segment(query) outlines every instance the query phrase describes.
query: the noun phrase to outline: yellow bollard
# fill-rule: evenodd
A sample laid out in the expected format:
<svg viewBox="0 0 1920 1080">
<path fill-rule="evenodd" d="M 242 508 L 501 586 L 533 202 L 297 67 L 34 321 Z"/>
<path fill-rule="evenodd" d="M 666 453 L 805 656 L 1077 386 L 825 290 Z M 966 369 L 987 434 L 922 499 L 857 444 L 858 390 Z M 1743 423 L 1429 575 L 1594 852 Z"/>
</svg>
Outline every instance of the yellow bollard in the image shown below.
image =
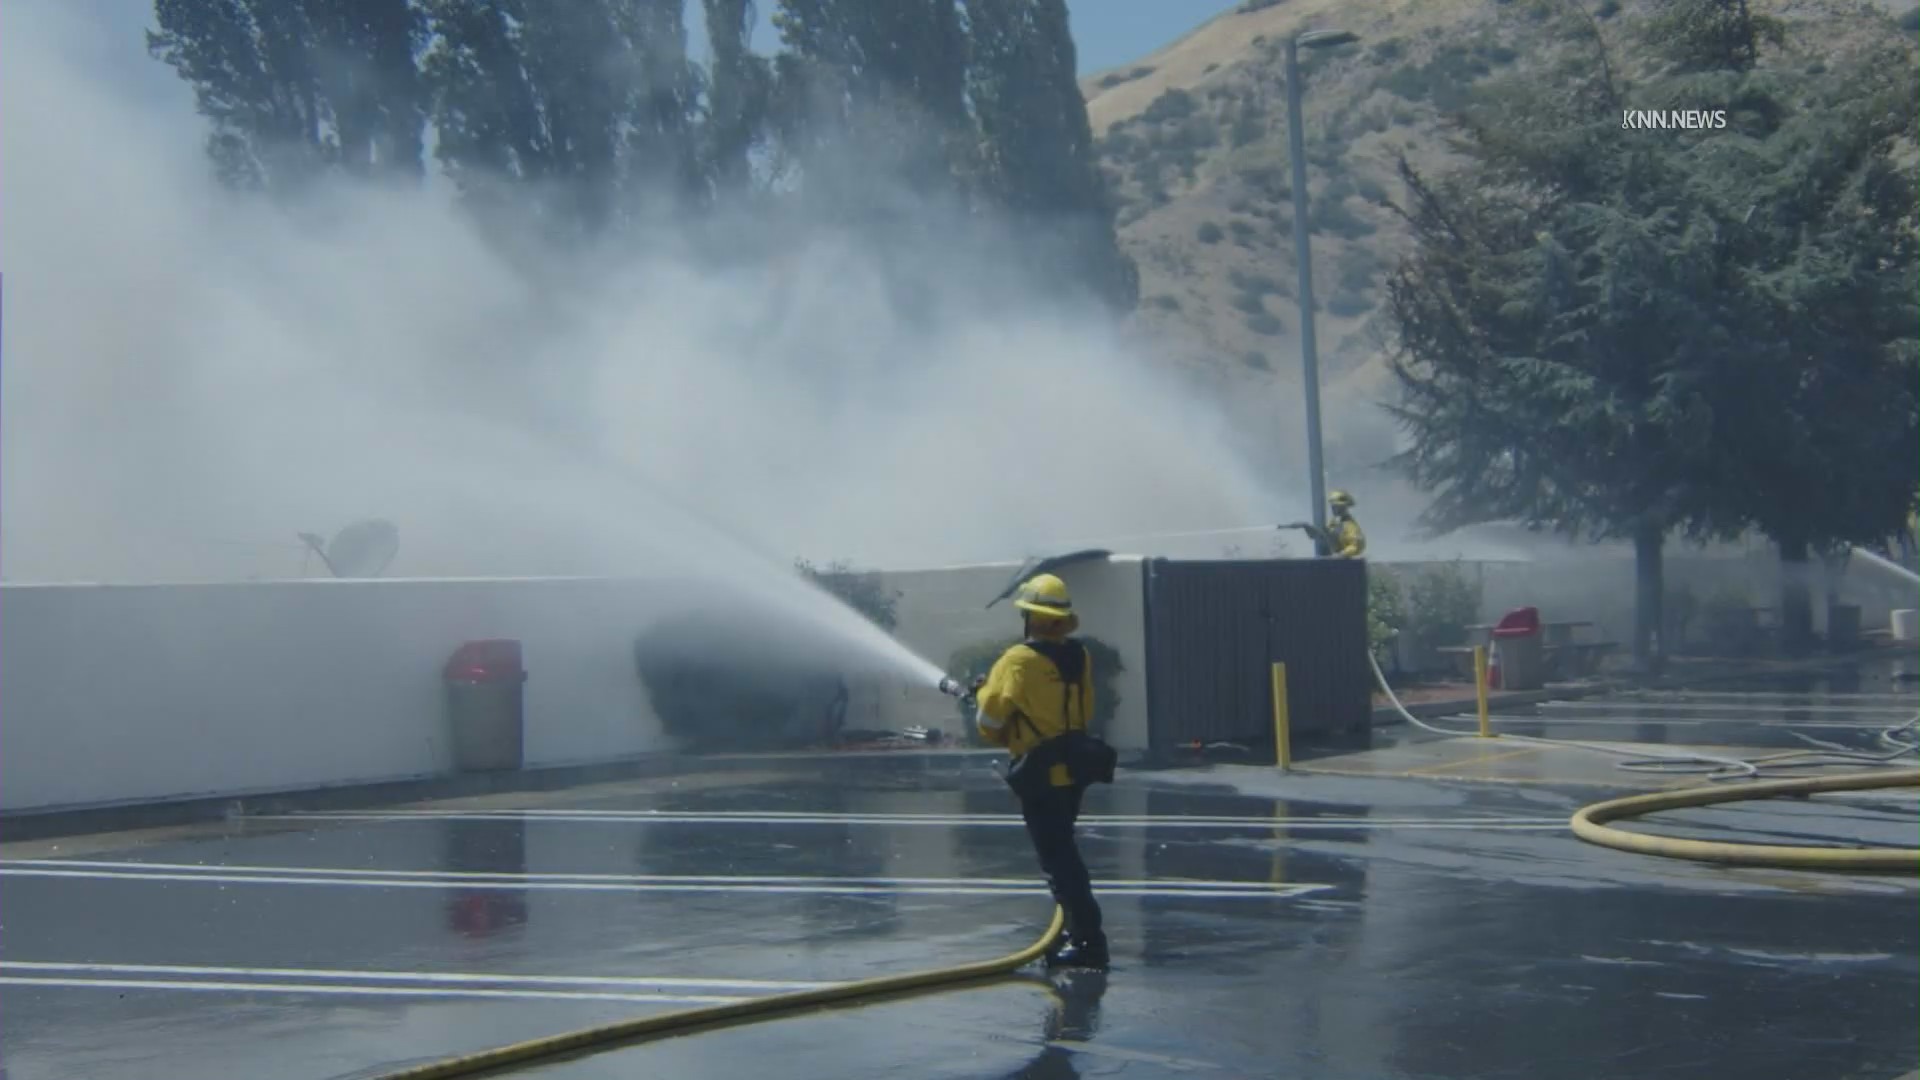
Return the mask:
<svg viewBox="0 0 1920 1080">
<path fill-rule="evenodd" d="M 1277 765 L 1284 770 L 1291 768 L 1290 725 L 1287 696 L 1285 667 L 1284 663 L 1276 662 L 1271 665 L 1274 724 L 1276 740 Z"/>
<path fill-rule="evenodd" d="M 1473 655 L 1479 731 L 1480 737 L 1487 738 L 1494 737 L 1490 727 L 1489 712 L 1487 666 L 1487 649 L 1483 646 L 1475 646 Z"/>
</svg>

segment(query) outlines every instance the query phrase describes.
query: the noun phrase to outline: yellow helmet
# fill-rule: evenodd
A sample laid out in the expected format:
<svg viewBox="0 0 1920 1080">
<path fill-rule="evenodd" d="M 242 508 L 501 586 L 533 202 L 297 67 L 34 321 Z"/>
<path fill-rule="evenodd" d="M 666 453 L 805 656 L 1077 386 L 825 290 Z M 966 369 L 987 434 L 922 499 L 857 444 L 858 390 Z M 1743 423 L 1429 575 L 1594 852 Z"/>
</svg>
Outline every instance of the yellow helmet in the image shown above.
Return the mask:
<svg viewBox="0 0 1920 1080">
<path fill-rule="evenodd" d="M 1053 574 L 1040 574 L 1023 583 L 1017 591 L 1014 602 L 1017 608 L 1036 615 L 1058 618 L 1070 618 L 1074 615 L 1068 589 L 1063 580 Z"/>
<path fill-rule="evenodd" d="M 1355 501 L 1351 495 L 1343 490 L 1334 490 L 1328 497 L 1329 504 L 1336 508 L 1350 508 L 1355 505 Z"/>
</svg>

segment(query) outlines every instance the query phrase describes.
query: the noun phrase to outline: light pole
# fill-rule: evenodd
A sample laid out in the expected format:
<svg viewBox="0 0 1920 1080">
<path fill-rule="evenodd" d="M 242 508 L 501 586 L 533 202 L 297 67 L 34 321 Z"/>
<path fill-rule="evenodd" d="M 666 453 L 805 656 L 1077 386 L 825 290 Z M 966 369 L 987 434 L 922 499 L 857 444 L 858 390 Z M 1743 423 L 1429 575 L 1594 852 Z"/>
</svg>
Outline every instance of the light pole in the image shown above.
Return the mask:
<svg viewBox="0 0 1920 1080">
<path fill-rule="evenodd" d="M 1323 30 L 1291 35 L 1285 40 L 1285 70 L 1293 211 L 1293 227 L 1298 278 L 1297 295 L 1300 313 L 1300 328 L 1313 522 L 1319 536 L 1325 536 L 1326 520 L 1325 478 L 1323 469 L 1318 370 L 1308 220 L 1308 195 L 1298 58 L 1298 48 L 1327 48 L 1355 42 L 1358 35 L 1342 30 Z"/>
</svg>

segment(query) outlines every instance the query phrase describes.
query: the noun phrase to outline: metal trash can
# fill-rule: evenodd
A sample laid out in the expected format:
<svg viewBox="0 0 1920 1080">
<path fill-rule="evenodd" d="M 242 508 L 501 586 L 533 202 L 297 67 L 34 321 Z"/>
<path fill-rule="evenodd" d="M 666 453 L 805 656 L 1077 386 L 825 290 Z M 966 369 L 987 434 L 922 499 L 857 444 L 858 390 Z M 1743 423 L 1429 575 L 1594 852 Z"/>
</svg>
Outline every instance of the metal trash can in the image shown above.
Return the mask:
<svg viewBox="0 0 1920 1080">
<path fill-rule="evenodd" d="M 523 665 L 521 643 L 516 640 L 482 640 L 463 643 L 446 662 L 444 672 L 455 769 L 462 772 L 516 770 L 522 767 L 524 735 L 524 686 L 527 676 Z"/>
<path fill-rule="evenodd" d="M 1537 608 L 1527 607 L 1508 612 L 1492 630 L 1493 648 L 1497 650 L 1500 679 L 1499 689 L 1512 691 L 1537 690 L 1544 686 L 1545 678 L 1544 637 Z"/>
</svg>

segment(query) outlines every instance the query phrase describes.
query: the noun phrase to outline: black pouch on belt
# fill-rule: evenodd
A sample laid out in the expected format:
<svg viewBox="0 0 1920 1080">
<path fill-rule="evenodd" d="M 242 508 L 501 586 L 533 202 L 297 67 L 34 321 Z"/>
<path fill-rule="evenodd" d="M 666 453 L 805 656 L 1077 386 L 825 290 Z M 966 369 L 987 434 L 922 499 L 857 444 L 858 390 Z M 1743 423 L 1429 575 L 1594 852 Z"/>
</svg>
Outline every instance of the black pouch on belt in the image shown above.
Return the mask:
<svg viewBox="0 0 1920 1080">
<path fill-rule="evenodd" d="M 1050 774 L 1053 765 L 1067 763 L 1065 739 L 1056 737 L 1040 743 L 1025 754 L 1009 762 L 1004 779 L 1016 795 L 1024 801 L 1039 797 L 1051 788 Z M 1025 716 L 1017 716 L 1015 722 L 1032 724 Z"/>
</svg>

